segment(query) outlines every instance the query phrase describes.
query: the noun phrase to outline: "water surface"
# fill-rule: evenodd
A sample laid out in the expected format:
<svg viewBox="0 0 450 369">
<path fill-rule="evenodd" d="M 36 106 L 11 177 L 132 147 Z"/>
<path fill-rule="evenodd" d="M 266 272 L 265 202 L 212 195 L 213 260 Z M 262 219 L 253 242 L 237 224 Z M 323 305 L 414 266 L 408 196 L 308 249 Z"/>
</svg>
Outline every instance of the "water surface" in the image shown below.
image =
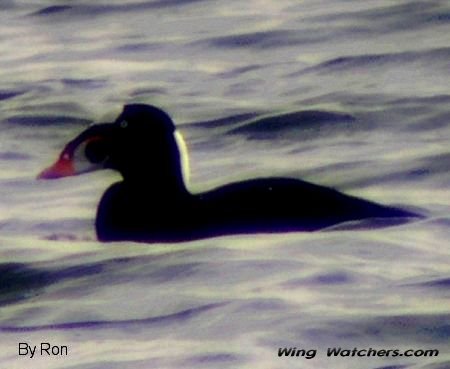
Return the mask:
<svg viewBox="0 0 450 369">
<path fill-rule="evenodd" d="M 2 132 L 0 144 L 0 361 L 4 367 L 87 368 L 400 368 L 442 369 L 450 367 L 450 250 L 449 153 L 450 124 L 450 7 L 447 1 L 257 1 L 89 1 L 13 0 L 0 3 L 0 123 Z M 417 209 L 426 219 L 395 227 L 352 230 L 343 227 L 327 232 L 222 237 L 179 244 L 149 245 L 127 242 L 107 244 L 97 243 L 93 226 L 96 206 L 103 191 L 120 176 L 107 171 L 54 181 L 37 181 L 34 176 L 55 158 L 65 143 L 92 122 L 113 119 L 126 102 L 151 103 L 168 111 L 187 140 L 191 161 L 190 190 L 199 191 L 235 180 L 257 176 L 279 175 L 300 178 L 379 202 Z M 440 349 L 440 356 L 432 358 L 381 357 L 359 358 L 326 358 L 327 347 L 394 349 Z M 69 346 L 69 358 L 18 357 L 18 342 L 47 342 Z M 278 358 L 278 347 L 294 347 L 319 350 L 315 358 Z"/>
</svg>

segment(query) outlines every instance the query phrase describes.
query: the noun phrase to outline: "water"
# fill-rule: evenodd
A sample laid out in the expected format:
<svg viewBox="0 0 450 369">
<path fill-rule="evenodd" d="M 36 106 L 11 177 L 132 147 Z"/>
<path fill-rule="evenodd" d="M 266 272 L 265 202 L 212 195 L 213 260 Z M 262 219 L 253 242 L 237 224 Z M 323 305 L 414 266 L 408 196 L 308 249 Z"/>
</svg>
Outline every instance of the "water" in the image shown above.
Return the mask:
<svg viewBox="0 0 450 369">
<path fill-rule="evenodd" d="M 0 362 L 2 367 L 67 368 L 409 368 L 443 369 L 450 367 L 449 252 L 450 114 L 450 7 L 447 1 L 246 1 L 73 1 L 69 2 L 13 0 L 0 2 L 0 125 L 0 232 Z M 222 237 L 180 244 L 148 245 L 128 242 L 108 244 L 97 243 L 93 226 L 96 205 L 105 188 L 120 177 L 107 171 L 55 181 L 35 181 L 36 174 L 55 159 L 63 145 L 91 122 L 112 119 L 127 102 L 151 103 L 169 111 L 188 143 L 191 161 L 190 188 L 195 192 L 247 177 L 278 175 L 300 178 L 383 203 L 418 209 L 426 219 L 404 225 L 382 229 Z M 393 349 L 439 349 L 439 357 L 326 357 L 327 347 Z M 25 357 L 17 355 L 20 341 L 35 345 L 45 342 L 69 347 L 68 357 Z M 278 357 L 279 346 L 318 350 L 314 359 Z"/>
</svg>

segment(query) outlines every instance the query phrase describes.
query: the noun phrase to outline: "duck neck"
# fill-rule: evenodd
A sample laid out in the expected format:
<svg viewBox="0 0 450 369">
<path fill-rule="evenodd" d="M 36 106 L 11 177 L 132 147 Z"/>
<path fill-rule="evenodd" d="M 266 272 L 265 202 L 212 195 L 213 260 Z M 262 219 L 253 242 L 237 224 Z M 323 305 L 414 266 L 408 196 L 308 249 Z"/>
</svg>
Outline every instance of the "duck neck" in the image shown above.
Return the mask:
<svg viewBox="0 0 450 369">
<path fill-rule="evenodd" d="M 187 195 L 188 191 L 184 183 L 181 173 L 169 172 L 171 173 L 150 173 L 137 175 L 133 175 L 129 172 L 128 175 L 124 175 L 124 183 L 130 191 L 135 191 L 140 194 L 147 193 L 150 197 L 159 196 L 170 196 L 175 197 L 179 195 Z"/>
<path fill-rule="evenodd" d="M 156 196 L 167 196 L 174 197 L 189 194 L 184 183 L 180 151 L 173 135 L 168 135 L 167 137 L 163 137 L 158 141 L 149 144 L 144 137 L 140 137 L 131 145 L 121 152 L 121 159 L 118 163 L 117 169 L 120 171 L 128 188 L 141 196 L 145 194 L 152 198 Z"/>
</svg>

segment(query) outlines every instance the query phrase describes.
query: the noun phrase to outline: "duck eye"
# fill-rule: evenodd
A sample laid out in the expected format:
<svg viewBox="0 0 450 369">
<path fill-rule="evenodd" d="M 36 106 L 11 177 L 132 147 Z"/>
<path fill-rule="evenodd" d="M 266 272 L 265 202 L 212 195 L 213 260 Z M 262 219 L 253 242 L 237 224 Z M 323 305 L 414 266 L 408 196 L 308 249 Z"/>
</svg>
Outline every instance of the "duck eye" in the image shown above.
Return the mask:
<svg viewBox="0 0 450 369">
<path fill-rule="evenodd" d="M 85 155 L 88 160 L 92 163 L 99 163 L 105 160 L 108 156 L 108 150 L 106 142 L 103 140 L 95 140 L 90 142 L 89 141 L 86 145 L 85 150 Z"/>
<path fill-rule="evenodd" d="M 128 122 L 125 120 L 124 120 L 120 122 L 120 127 L 123 128 L 127 128 L 128 126 Z"/>
</svg>

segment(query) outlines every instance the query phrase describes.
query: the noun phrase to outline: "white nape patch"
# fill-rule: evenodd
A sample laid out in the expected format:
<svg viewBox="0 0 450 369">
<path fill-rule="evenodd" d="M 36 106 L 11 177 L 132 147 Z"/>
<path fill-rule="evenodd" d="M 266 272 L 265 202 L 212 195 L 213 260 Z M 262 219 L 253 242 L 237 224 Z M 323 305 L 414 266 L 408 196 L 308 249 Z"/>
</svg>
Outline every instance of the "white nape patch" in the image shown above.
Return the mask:
<svg viewBox="0 0 450 369">
<path fill-rule="evenodd" d="M 190 175 L 190 171 L 189 158 L 186 144 L 184 140 L 184 139 L 179 131 L 175 130 L 174 136 L 178 146 L 180 152 L 181 158 L 182 175 L 186 186 L 189 184 Z"/>
</svg>

